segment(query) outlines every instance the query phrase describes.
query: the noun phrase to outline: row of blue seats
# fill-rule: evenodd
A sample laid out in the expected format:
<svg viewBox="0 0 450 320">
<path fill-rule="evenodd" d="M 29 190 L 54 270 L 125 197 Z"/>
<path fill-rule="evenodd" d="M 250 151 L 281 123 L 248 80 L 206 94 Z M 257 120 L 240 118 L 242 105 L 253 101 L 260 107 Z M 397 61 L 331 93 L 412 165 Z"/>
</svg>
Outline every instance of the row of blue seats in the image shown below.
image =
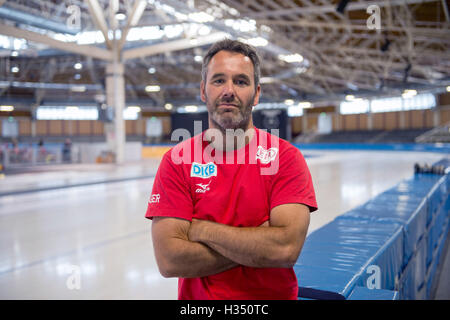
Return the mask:
<svg viewBox="0 0 450 320">
<path fill-rule="evenodd" d="M 309 299 L 425 299 L 430 297 L 432 282 L 449 227 L 450 197 L 450 173 L 444 175 L 426 174 L 417 174 L 403 181 L 364 204 L 343 214 L 328 224 L 310 234 L 305 243 L 300 256 L 294 268 L 299 282 L 299 297 Z M 450 160 L 444 159 L 438 163 L 450 169 Z"/>
</svg>

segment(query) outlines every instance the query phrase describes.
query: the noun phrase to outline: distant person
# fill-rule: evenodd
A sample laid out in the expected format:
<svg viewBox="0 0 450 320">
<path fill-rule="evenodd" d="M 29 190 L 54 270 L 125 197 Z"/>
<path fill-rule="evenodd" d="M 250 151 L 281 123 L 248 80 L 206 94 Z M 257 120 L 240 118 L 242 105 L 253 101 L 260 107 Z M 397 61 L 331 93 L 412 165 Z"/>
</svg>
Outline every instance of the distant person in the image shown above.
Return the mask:
<svg viewBox="0 0 450 320">
<path fill-rule="evenodd" d="M 47 153 L 45 146 L 44 148 L 44 143 L 43 139 L 40 139 L 38 145 L 38 154 L 37 161 L 40 162 L 45 162 Z"/>
<path fill-rule="evenodd" d="M 162 275 L 166 277 L 178 277 L 178 299 L 285 299 L 298 300 L 298 283 L 293 267 L 297 260 L 306 237 L 311 212 L 318 210 L 311 176 L 304 158 L 299 150 L 288 142 L 253 126 L 252 109 L 258 102 L 261 89 L 259 83 L 259 58 L 254 48 L 239 41 L 225 40 L 212 45 L 204 58 L 200 88 L 201 98 L 206 104 L 209 117 L 209 129 L 200 134 L 177 145 L 165 154 L 159 167 L 148 204 L 146 217 L 152 220 L 152 237 L 157 264 Z M 218 160 L 222 155 L 236 160 L 240 154 L 244 162 L 225 163 Z M 195 154 L 204 155 L 200 160 L 196 159 Z"/>
<path fill-rule="evenodd" d="M 72 143 L 70 139 L 68 138 L 66 138 L 63 147 L 63 162 L 71 162 L 71 151 Z"/>
<path fill-rule="evenodd" d="M 10 160 L 10 162 L 15 163 L 21 162 L 20 161 L 20 150 L 17 139 L 13 138 L 11 144 Z"/>
</svg>

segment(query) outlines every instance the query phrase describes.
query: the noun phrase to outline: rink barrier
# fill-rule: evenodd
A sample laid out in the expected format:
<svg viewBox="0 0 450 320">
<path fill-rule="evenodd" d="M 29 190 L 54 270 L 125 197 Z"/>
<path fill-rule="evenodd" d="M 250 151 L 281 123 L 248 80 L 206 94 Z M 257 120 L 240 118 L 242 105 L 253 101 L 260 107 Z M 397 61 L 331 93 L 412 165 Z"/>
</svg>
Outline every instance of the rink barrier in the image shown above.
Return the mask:
<svg viewBox="0 0 450 320">
<path fill-rule="evenodd" d="M 339 150 L 346 151 L 350 150 L 373 151 L 404 151 L 423 152 L 450 153 L 450 143 L 433 143 L 425 144 L 405 143 L 399 144 L 401 143 L 380 144 L 376 143 L 373 144 L 363 143 L 291 143 L 301 150 Z M 175 143 L 172 144 L 162 143 L 160 144 L 143 144 L 143 158 L 150 157 L 157 157 L 172 147 L 176 145 Z"/>
<path fill-rule="evenodd" d="M 444 159 L 434 164 L 446 166 L 447 170 L 445 175 L 416 173 L 411 177 L 403 181 L 360 206 L 347 212 L 310 234 L 306 240 L 300 256 L 294 268 L 299 284 L 299 299 L 342 299 L 357 300 L 426 299 L 430 298 L 434 278 L 450 225 L 450 198 L 450 160 Z"/>
<path fill-rule="evenodd" d="M 373 151 L 402 151 L 425 152 L 432 152 L 450 154 L 450 143 L 429 143 L 425 144 L 407 143 L 385 143 L 387 144 L 376 143 L 370 144 L 372 143 L 294 143 L 292 144 L 301 150 L 339 150 L 346 151 L 350 150 Z"/>
</svg>

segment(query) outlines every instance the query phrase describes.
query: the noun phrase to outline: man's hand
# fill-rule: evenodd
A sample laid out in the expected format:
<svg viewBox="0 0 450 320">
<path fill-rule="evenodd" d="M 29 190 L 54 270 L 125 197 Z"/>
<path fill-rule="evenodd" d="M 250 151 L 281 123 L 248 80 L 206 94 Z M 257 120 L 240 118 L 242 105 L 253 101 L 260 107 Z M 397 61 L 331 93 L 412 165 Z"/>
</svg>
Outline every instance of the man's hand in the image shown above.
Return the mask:
<svg viewBox="0 0 450 320">
<path fill-rule="evenodd" d="M 165 277 L 175 277 L 190 278 L 201 277 L 219 273 L 227 270 L 238 265 L 202 243 L 189 241 L 188 237 L 188 233 L 191 223 L 187 220 L 165 217 L 154 217 L 152 224 L 152 232 L 153 244 L 157 263 L 161 274 Z M 202 222 L 198 219 L 199 225 L 200 227 Z"/>
<path fill-rule="evenodd" d="M 188 233 L 188 239 L 191 241 L 200 241 L 202 238 L 202 232 L 207 232 L 208 225 L 211 224 L 216 223 L 210 221 L 198 219 L 193 218 Z M 270 227 L 269 220 L 264 221 L 259 227 Z"/>
<path fill-rule="evenodd" d="M 301 204 L 285 204 L 272 208 L 270 220 L 265 222 L 258 227 L 234 227 L 209 221 L 193 219 L 188 232 L 188 240 L 202 243 L 213 249 L 225 257 L 239 264 L 252 267 L 283 268 L 292 267 L 298 259 L 299 254 L 304 242 L 309 224 L 309 208 Z"/>
</svg>

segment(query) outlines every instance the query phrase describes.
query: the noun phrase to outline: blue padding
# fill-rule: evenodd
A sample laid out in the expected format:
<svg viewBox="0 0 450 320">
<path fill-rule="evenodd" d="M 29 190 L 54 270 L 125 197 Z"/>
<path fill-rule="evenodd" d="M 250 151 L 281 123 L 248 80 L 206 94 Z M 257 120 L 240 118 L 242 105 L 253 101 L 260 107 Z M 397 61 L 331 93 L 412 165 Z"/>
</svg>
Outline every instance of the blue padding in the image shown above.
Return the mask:
<svg viewBox="0 0 450 320">
<path fill-rule="evenodd" d="M 436 241 L 433 237 L 433 231 L 431 227 L 427 234 L 427 247 L 426 264 L 427 268 L 429 268 L 433 260 L 433 257 L 435 246 Z"/>
<path fill-rule="evenodd" d="M 442 202 L 441 189 L 438 183 L 429 191 L 428 197 L 429 215 L 434 216 L 437 212 Z"/>
<path fill-rule="evenodd" d="M 345 213 L 308 236 L 300 256 L 294 267 L 299 286 L 299 297 L 309 299 L 350 299 L 354 300 L 369 299 L 424 299 L 429 298 L 432 284 L 450 226 L 450 173 L 443 176 L 435 174 L 416 174 L 412 177 L 404 180 L 395 186 L 362 205 Z M 450 158 L 441 163 L 449 169 Z M 382 290 L 368 290 L 375 284 Z"/>
<path fill-rule="evenodd" d="M 444 158 L 440 160 L 434 163 L 433 162 L 433 166 L 439 166 L 441 165 L 445 167 L 446 168 L 450 167 L 450 158 Z"/>
<path fill-rule="evenodd" d="M 424 284 L 426 272 L 426 241 L 423 239 L 419 244 L 414 258 L 416 259 L 415 268 L 415 273 L 414 271 L 415 277 L 416 288 L 418 291 L 420 287 Z"/>
<path fill-rule="evenodd" d="M 426 277 L 427 281 L 426 286 L 426 294 L 429 299 L 431 297 L 431 293 L 433 282 L 434 277 L 436 273 L 438 264 L 437 261 L 435 261 L 433 260 L 429 267 L 428 266 Z"/>
<path fill-rule="evenodd" d="M 437 193 L 432 199 L 432 204 L 428 201 L 432 193 L 430 191 L 435 185 L 438 180 L 443 177 L 437 175 L 429 174 L 416 174 L 412 177 L 404 180 L 394 187 L 389 190 L 390 193 L 396 193 L 400 194 L 409 195 L 418 199 L 422 199 L 423 198 L 427 199 L 427 216 L 426 221 L 427 227 L 432 219 L 435 212 L 436 206 L 439 203 L 436 203 L 436 199 Z"/>
<path fill-rule="evenodd" d="M 293 267 L 298 280 L 299 288 L 299 297 L 321 300 L 344 300 L 350 293 L 353 289 L 356 283 L 356 276 L 353 272 L 345 271 L 337 271 L 326 267 L 314 266 L 306 266 L 297 264 Z"/>
<path fill-rule="evenodd" d="M 437 240 L 440 236 L 444 230 L 445 225 L 444 224 L 444 223 L 446 219 L 449 214 L 447 210 L 446 211 L 445 206 L 441 206 L 441 207 L 435 218 L 435 222 L 432 227 L 431 230 L 432 237 L 433 241 L 433 247 L 437 247 Z"/>
<path fill-rule="evenodd" d="M 345 213 L 340 217 L 349 217 L 358 218 L 387 223 L 397 223 L 402 225 L 404 229 L 404 242 L 402 267 L 406 265 L 416 248 L 417 244 L 422 237 L 425 231 L 427 213 L 426 200 L 421 200 L 407 199 L 402 200 L 401 196 L 393 196 L 385 193 L 357 208 Z"/>
<path fill-rule="evenodd" d="M 429 228 L 427 238 L 427 250 L 426 263 L 427 267 L 430 265 L 433 259 L 434 252 L 439 243 L 438 242 L 441 236 L 446 230 L 447 226 L 446 222 L 449 216 L 449 211 L 447 207 L 447 202 L 442 203 L 440 208 Z"/>
<path fill-rule="evenodd" d="M 373 270 L 374 267 L 378 267 L 380 280 L 380 289 L 396 290 L 403 266 L 403 260 L 404 234 L 402 228 L 398 226 L 398 229 L 382 247 L 380 247 L 376 254 L 373 255 L 358 279 L 357 285 L 362 286 L 369 286 L 368 283 L 375 275 L 376 270 Z"/>
<path fill-rule="evenodd" d="M 399 295 L 397 291 L 386 290 L 382 289 L 369 289 L 365 287 L 356 286 L 348 298 L 348 300 L 397 300 L 399 299 Z"/>
<path fill-rule="evenodd" d="M 426 254 L 426 242 L 424 238 L 419 244 L 417 250 L 413 256 L 410 260 L 404 271 L 400 280 L 400 298 L 402 299 L 411 300 L 422 299 L 426 293 L 426 289 L 423 289 L 426 272 L 425 258 Z"/>
<path fill-rule="evenodd" d="M 447 185 L 447 180 L 450 181 L 449 176 L 450 175 L 444 175 L 439 181 L 439 186 L 441 197 L 441 202 L 445 202 L 448 196 L 448 192 L 450 191 L 448 184 Z"/>
<path fill-rule="evenodd" d="M 394 287 L 395 277 L 401 269 L 401 265 L 403 253 L 401 225 L 397 223 L 385 223 L 360 219 L 344 218 L 340 217 L 309 235 L 302 250 L 301 254 L 294 268 L 297 275 L 300 289 L 299 294 L 303 297 L 301 292 L 307 292 L 314 295 L 305 298 L 323 299 L 332 292 L 341 298 L 346 298 L 357 283 L 364 282 L 367 275 L 366 270 L 369 265 L 376 264 L 384 271 L 381 275 L 382 287 Z M 310 289 L 315 289 L 312 293 Z"/>
<path fill-rule="evenodd" d="M 400 285 L 399 292 L 401 301 L 402 300 L 414 300 L 416 295 L 415 284 L 415 279 L 414 275 L 415 267 L 412 262 L 413 258 L 411 260 L 404 270 L 400 279 Z"/>
<path fill-rule="evenodd" d="M 442 199 L 445 195 L 441 194 L 441 192 L 446 190 L 446 188 L 441 189 L 439 185 L 440 180 L 443 182 L 442 176 L 430 174 L 415 174 L 411 179 L 407 181 L 413 188 L 420 192 L 426 191 L 427 204 L 428 208 L 427 219 L 427 227 L 436 213 Z"/>
<path fill-rule="evenodd" d="M 435 275 L 437 270 L 437 267 L 440 261 L 442 251 L 445 245 L 446 239 L 447 239 L 448 229 L 450 225 L 450 217 L 448 217 L 443 221 L 444 226 L 443 231 L 441 235 L 437 241 L 437 245 L 431 253 L 431 263 L 427 265 L 426 282 L 426 298 L 430 298 L 433 281 Z M 429 256 L 428 258 L 429 252 L 427 254 L 427 264 Z"/>
</svg>

